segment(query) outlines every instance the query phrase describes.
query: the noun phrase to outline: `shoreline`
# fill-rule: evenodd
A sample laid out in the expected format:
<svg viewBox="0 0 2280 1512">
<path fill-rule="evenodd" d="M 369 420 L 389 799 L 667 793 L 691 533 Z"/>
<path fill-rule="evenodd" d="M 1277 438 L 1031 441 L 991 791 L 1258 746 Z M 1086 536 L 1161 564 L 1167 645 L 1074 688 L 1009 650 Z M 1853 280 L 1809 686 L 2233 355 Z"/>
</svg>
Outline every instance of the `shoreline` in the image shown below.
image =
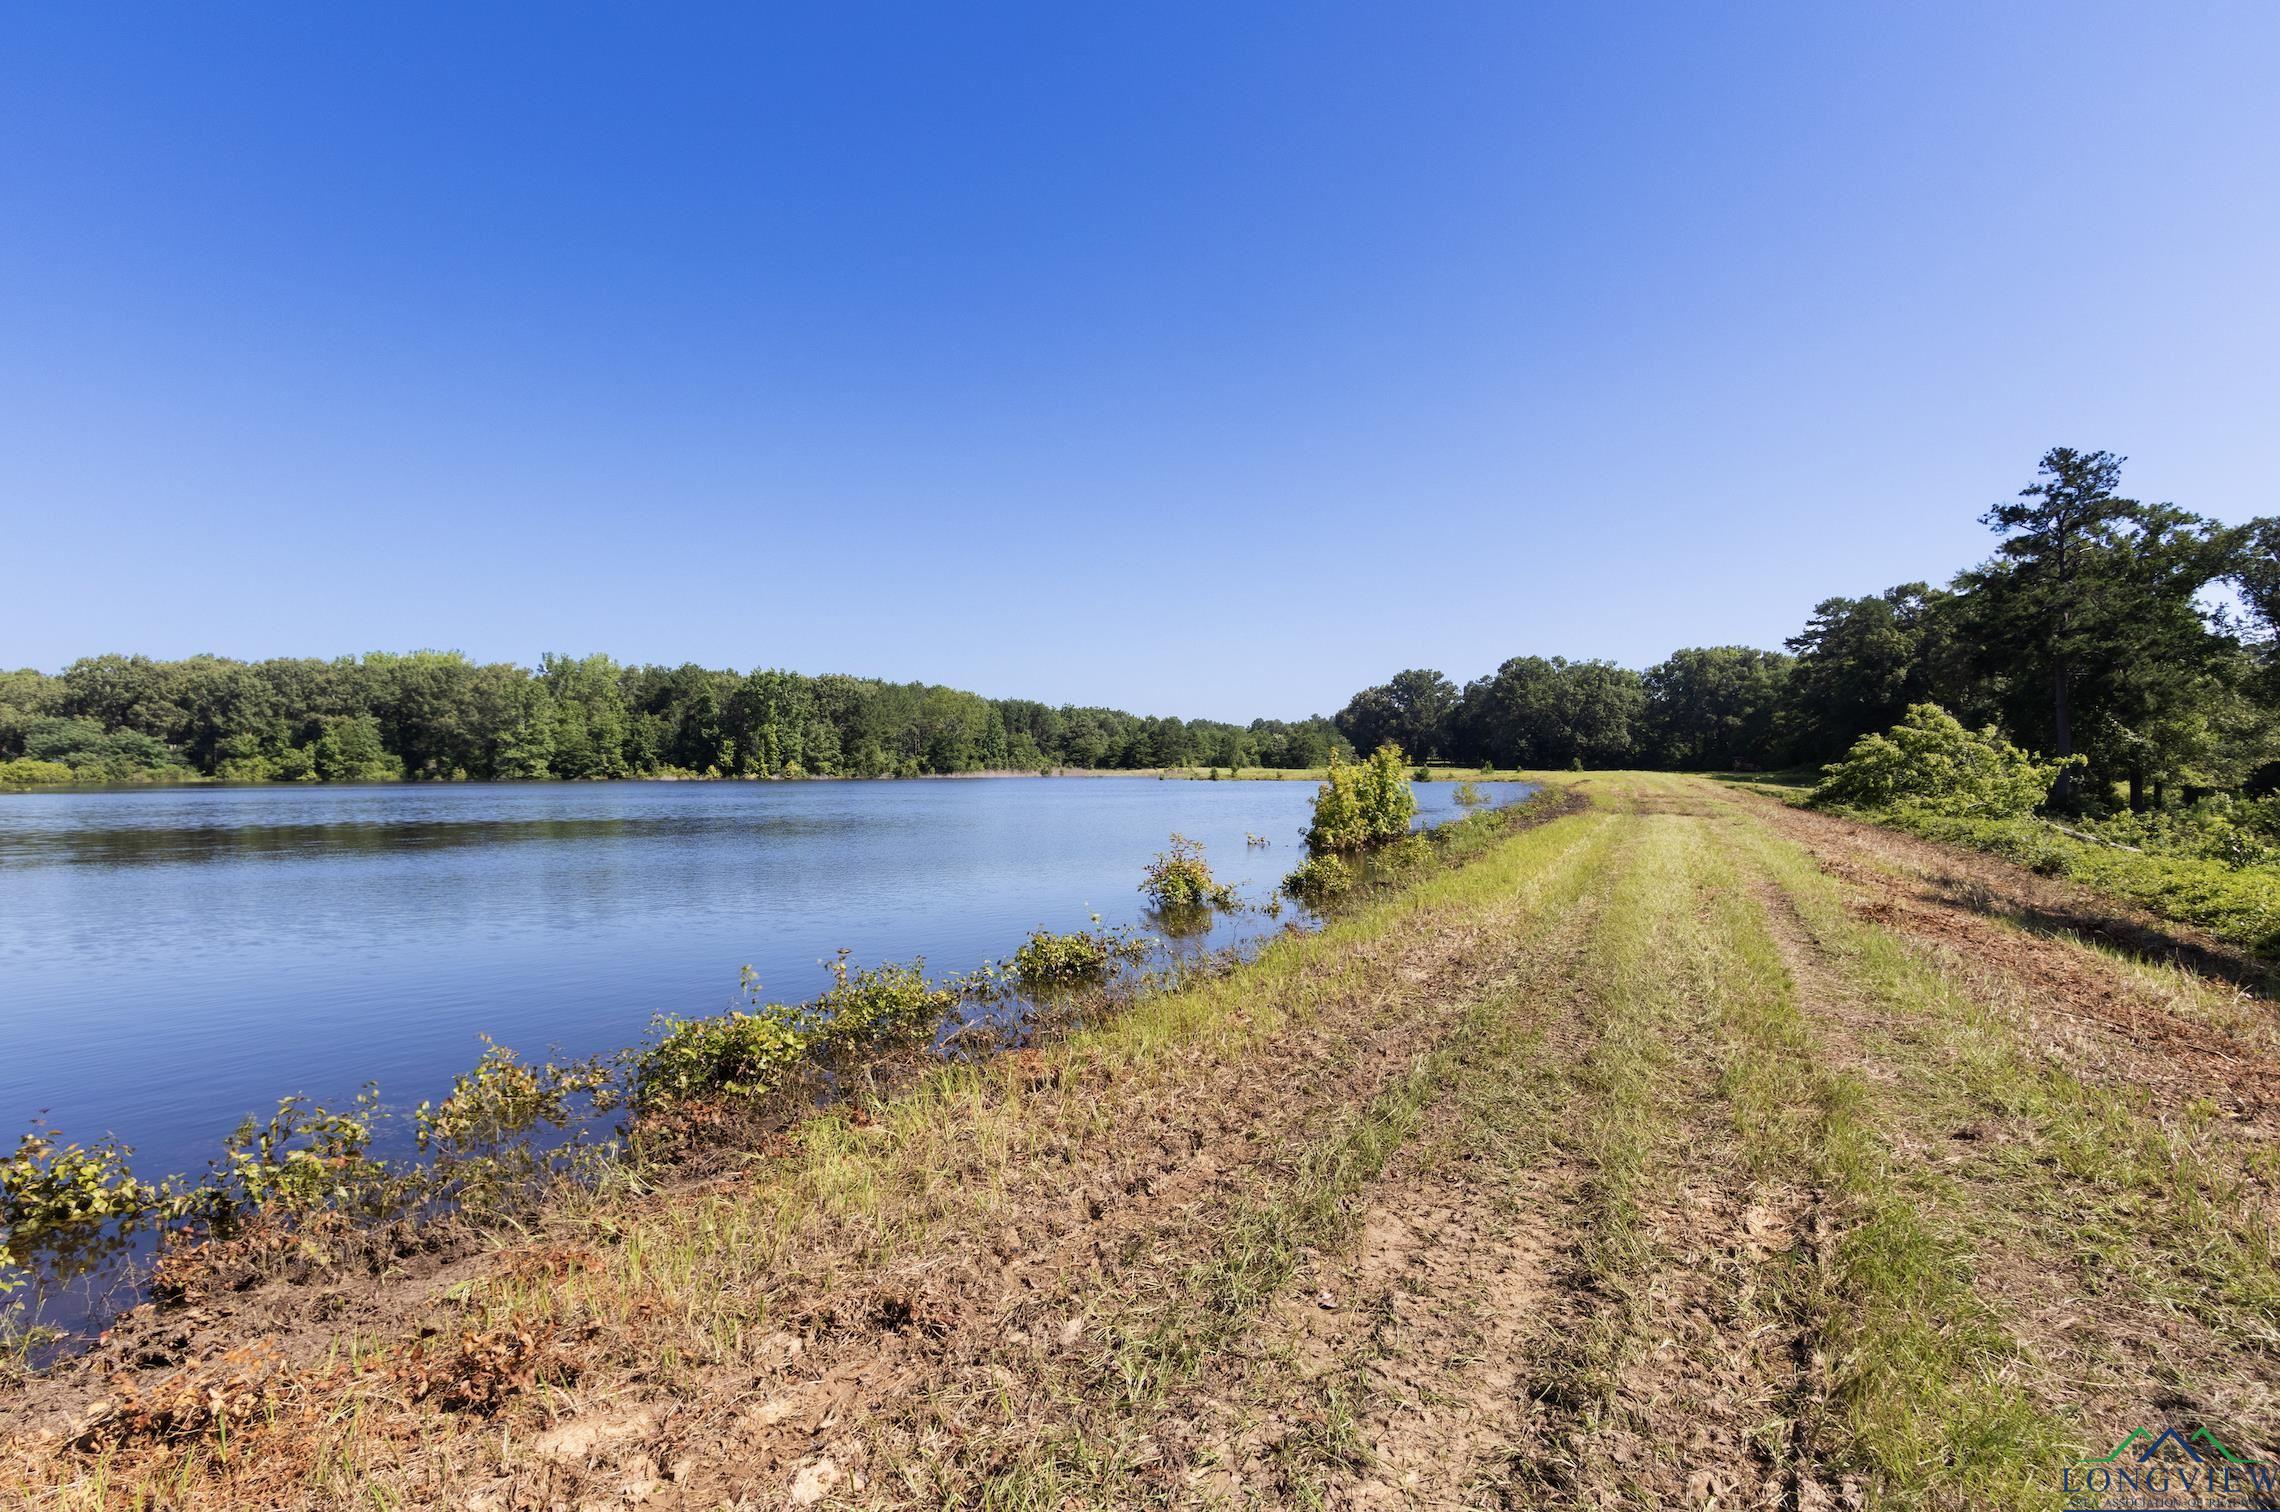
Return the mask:
<svg viewBox="0 0 2280 1512">
<path fill-rule="evenodd" d="M 162 1205 L 170 1191 L 179 1197 L 196 1193 L 201 1187 L 184 1172 L 148 1173 L 158 1184 L 144 1188 L 151 1193 L 152 1209 L 128 1219 L 128 1232 L 150 1236 L 195 1232 L 195 1226 L 207 1220 L 190 1216 L 190 1210 L 171 1213 Z M 1539 802 L 1558 790 L 1541 784 L 1537 790 L 1511 802 L 1500 804 L 1478 814 L 1453 813 L 1418 833 L 1426 837 L 1462 825 L 1471 819 L 1502 816 L 1501 833 L 1540 821 L 1522 816 L 1546 808 L 1557 808 L 1557 802 Z M 39 1347 L 58 1342 L 64 1346 L 60 1358 L 68 1358 L 79 1352 L 74 1342 L 82 1343 L 103 1328 L 103 1318 L 93 1317 L 68 1322 L 52 1331 L 35 1316 L 27 1316 L 17 1325 L 18 1337 L 12 1340 L 7 1329 L 0 1329 L 0 1347 L 46 1334 Z M 418 1117 L 409 1104 L 375 1104 L 368 1109 L 360 1103 L 353 1109 L 310 1106 L 306 1112 L 319 1121 L 347 1113 L 366 1125 L 368 1136 L 384 1124 L 400 1135 Z M 439 1171 L 426 1156 L 406 1160 L 392 1152 L 401 1139 L 390 1142 L 373 1141 L 349 1158 L 360 1163 L 368 1156 L 375 1162 L 371 1171 L 414 1180 L 425 1179 Z M 134 1306 L 147 1304 L 150 1294 L 150 1277 L 122 1272 L 105 1287 L 136 1298 Z M 1009 981 L 998 990 L 1013 991 L 1031 1003 L 1031 1011 L 1041 1015 L 1038 1022 L 1051 1022 L 1060 994 L 1049 990 L 1042 998 L 1027 989 L 1017 989 Z M 628 1066 L 641 1047 L 634 1045 L 601 1052 L 587 1059 L 596 1066 Z M 1270 893 L 1267 903 L 1246 902 L 1239 905 L 1242 910 L 1264 912 L 1270 917 L 1279 917 L 1286 903 L 1279 889 Z M 582 1136 L 559 1146 L 560 1150 L 599 1150 L 617 1144 L 625 1131 L 603 1136 L 603 1144 L 584 1145 Z M 1001 959 L 985 962 L 974 972 L 941 980 L 946 983 L 964 980 L 1002 969 L 1015 957 L 1011 954 Z M 1153 966 L 1134 979 L 1144 992 L 1163 989 L 1153 981 L 1157 967 Z M 533 1154 L 543 1150 L 550 1156 L 558 1149 L 555 1141 L 542 1138 L 529 1146 Z M 1122 983 L 1103 983 L 1091 990 L 1109 996 L 1126 990 Z M 9 1321 L 8 1293 L 0 1289 L 0 1324 Z M 554 1123 L 557 1129 L 586 1125 L 592 1114 L 579 1114 L 569 1123 Z M 463 1071 L 463 1077 L 476 1078 L 478 1087 L 486 1061 Z M 78 1148 L 66 1130 L 54 1137 L 63 1148 Z M 216 1242 L 217 1235 L 207 1234 L 193 1241 L 193 1249 Z M 535 1123 L 502 1146 L 503 1150 L 523 1137 L 538 1132 Z M 615 1090 L 620 1103 L 630 1095 L 630 1083 Z M 87 1149 L 99 1151 L 111 1145 L 108 1135 Z M 502 1046 L 510 1066 L 518 1060 L 512 1047 Z M 1026 773 L 1010 774 L 955 774 L 960 777 L 1011 775 L 1051 775 Z M 124 1177 L 140 1176 L 123 1162 L 119 1173 Z M 1067 775 L 1139 775 L 1113 772 L 1086 772 Z M 1272 931 L 1253 944 L 1261 946 L 1277 937 Z M 1300 928 L 1295 922 L 1283 925 L 1284 933 Z M 519 1064 L 536 1070 L 537 1061 L 524 1061 Z M 210 1170 L 223 1170 L 224 1163 L 210 1163 Z M 1012 953 L 1019 942 L 1014 940 L 1005 947 Z M 249 1220 L 257 1223 L 265 1220 L 257 1213 Z M 690 1022 L 700 1021 L 711 1016 L 698 1014 Z M 320 1216 L 332 1209 L 320 1208 L 315 1211 Z M 423 1227 L 434 1220 L 417 1220 Z M 129 1153 L 121 1149 L 122 1162 Z M 392 786 L 410 786 L 414 784 L 388 784 Z"/>
</svg>

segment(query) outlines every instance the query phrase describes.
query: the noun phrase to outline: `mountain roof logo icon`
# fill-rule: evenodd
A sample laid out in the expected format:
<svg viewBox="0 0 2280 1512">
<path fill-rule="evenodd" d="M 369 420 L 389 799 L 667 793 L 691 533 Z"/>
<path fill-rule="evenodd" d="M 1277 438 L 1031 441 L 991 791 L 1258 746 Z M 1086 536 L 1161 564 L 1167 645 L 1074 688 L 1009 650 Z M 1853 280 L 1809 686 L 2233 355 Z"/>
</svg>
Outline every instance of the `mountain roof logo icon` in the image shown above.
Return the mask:
<svg viewBox="0 0 2280 1512">
<path fill-rule="evenodd" d="M 2083 1464 L 2113 1464 L 2135 1449 L 2131 1457 L 2136 1463 L 2146 1463 L 2154 1459 L 2164 1445 L 2174 1445 L 2177 1451 L 2192 1462 L 2199 1463 L 2212 1459 L 2234 1464 L 2248 1463 L 2235 1454 L 2208 1428 L 2198 1428 L 2188 1435 L 2173 1427 L 2164 1428 L 2158 1435 L 2142 1427 L 2133 1430 L 2106 1455 L 2097 1459 L 2077 1462 Z"/>
</svg>

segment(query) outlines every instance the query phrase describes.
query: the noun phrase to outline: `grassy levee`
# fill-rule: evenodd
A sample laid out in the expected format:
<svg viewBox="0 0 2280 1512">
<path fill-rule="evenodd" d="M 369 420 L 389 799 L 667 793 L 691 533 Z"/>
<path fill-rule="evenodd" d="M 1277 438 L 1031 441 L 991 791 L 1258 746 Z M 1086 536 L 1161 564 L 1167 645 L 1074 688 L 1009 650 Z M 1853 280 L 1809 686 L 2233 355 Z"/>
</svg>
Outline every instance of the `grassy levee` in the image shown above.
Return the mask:
<svg viewBox="0 0 2280 1512">
<path fill-rule="evenodd" d="M 1605 1032 L 1581 1071 L 1584 1150 L 1596 1173 L 1578 1247 L 1582 1286 L 1598 1303 L 1547 1350 L 1533 1385 L 1539 1402 L 1563 1415 L 1520 1461 L 1522 1501 L 1663 1506 L 1716 1459 L 1711 1446 L 1671 1443 L 1701 1425 L 1713 1402 L 1638 1363 L 1684 1317 L 1654 1300 L 1677 1288 L 1718 1313 L 1719 1329 L 1681 1345 L 1688 1358 L 1770 1398 L 1750 1437 L 1754 1468 L 1727 1443 L 1720 1469 L 1744 1496 L 1752 1468 L 1789 1504 L 1818 1505 L 1841 1482 L 1875 1507 L 2056 1505 L 2048 1454 L 2066 1439 L 1999 1376 L 2012 1350 L 1991 1307 L 1975 1293 L 1958 1215 L 1893 1143 L 1860 1079 L 1833 1069 L 1749 875 L 1764 836 L 1690 779 L 1629 774 L 1612 782 L 1651 829 L 1638 871 L 1617 883 L 1600 942 Z M 1715 1185 L 1729 1149 L 1745 1174 L 1747 1207 L 1729 1244 L 1748 1255 L 1716 1282 L 1685 1274 L 1722 1236 L 1689 1236 L 1683 1225 L 1720 1222 L 1680 1197 L 1680 1188 Z M 1749 1343 L 1767 1332 L 1795 1341 L 1779 1360 Z M 1788 1239 L 1750 1252 L 1753 1217 Z M 1652 1242 L 1639 1234 L 1642 1199 L 1661 1215 Z"/>
<path fill-rule="evenodd" d="M 2058 1506 L 2051 1465 L 2075 1441 L 2066 1426 L 2038 1411 L 2006 1376 L 2020 1354 L 1998 1311 L 1975 1289 L 1967 1193 L 1916 1158 L 1903 1155 L 1887 1118 L 1892 1086 L 1831 1064 L 1817 1025 L 1801 1005 L 1798 980 L 1769 924 L 1767 898 L 1745 884 L 1754 871 L 1828 925 L 1849 924 L 1828 885 L 1801 855 L 1746 822 L 1721 827 L 1722 856 L 1707 879 L 1719 938 L 1712 978 L 1723 1018 L 1736 1043 L 1725 1076 L 1744 1147 L 1760 1171 L 1788 1171 L 1819 1189 L 1822 1236 L 1792 1279 L 1791 1306 L 1814 1365 L 1792 1426 L 1795 1453 L 1863 1486 L 1872 1506 Z M 1850 980 L 1876 990 L 1873 966 L 1888 962 L 1895 944 L 1870 926 L 1853 926 L 1844 963 Z"/>
<path fill-rule="evenodd" d="M 1694 837 L 1677 825 L 1632 813 L 1628 821 L 1641 827 L 1633 863 L 1614 877 L 1583 967 L 1592 1030 L 1590 1044 L 1572 1075 L 1570 1147 L 1586 1168 L 1570 1265 L 1571 1281 L 1593 1301 L 1567 1333 L 1548 1348 L 1529 1381 L 1533 1397 L 1588 1421 L 1606 1409 L 1625 1351 L 1636 1346 L 1637 1281 L 1648 1258 L 1638 1233 L 1640 1191 L 1658 1133 L 1654 1106 L 1655 1078 L 1667 1063 L 1672 1015 L 1683 1000 L 1687 974 L 1681 925 L 1691 903 L 1684 883 Z M 1573 1475 L 1541 1462 L 1526 1462 L 1523 1473 Z M 1627 793 L 1614 798 L 1628 810 Z"/>
<path fill-rule="evenodd" d="M 1358 1212 L 1355 1201 L 1417 1133 L 1431 1109 L 1459 1083 L 1481 1074 L 1479 1051 L 1484 1042 L 1515 1049 L 1527 1034 L 1509 1035 L 1554 953 L 1605 882 L 1608 850 L 1622 837 L 1601 815 L 1581 819 L 1576 838 L 1556 851 L 1506 848 L 1472 867 L 1473 925 L 1494 935 L 1502 967 L 1477 991 L 1449 1005 L 1455 1009 L 1366 1101 L 1331 1111 L 1301 1138 L 1280 1139 L 1221 1197 L 1205 1199 L 1148 1238 L 1146 1263 L 1087 1287 L 1083 1305 L 1097 1331 L 1097 1344 L 1060 1359 L 994 1351 L 962 1380 L 945 1381 L 879 1445 L 879 1457 L 924 1505 L 1059 1509 L 1128 1506 L 1159 1455 L 1164 1422 L 1187 1415 L 1187 1393 L 1222 1351 L 1258 1324 L 1263 1305 L 1288 1287 L 1303 1254 L 1349 1235 Z M 954 1453 L 931 1452 L 927 1447 L 953 1438 Z"/>
</svg>

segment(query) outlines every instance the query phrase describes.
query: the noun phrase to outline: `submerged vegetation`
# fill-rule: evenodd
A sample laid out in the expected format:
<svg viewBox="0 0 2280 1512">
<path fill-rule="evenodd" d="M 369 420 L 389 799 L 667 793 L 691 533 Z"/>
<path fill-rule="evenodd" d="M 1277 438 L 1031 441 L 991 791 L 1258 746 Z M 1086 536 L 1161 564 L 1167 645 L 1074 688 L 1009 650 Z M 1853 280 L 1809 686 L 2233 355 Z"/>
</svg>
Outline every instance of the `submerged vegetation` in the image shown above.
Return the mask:
<svg viewBox="0 0 2280 1512">
<path fill-rule="evenodd" d="M 1314 801 L 1312 821 L 1304 837 L 1310 852 L 1317 855 L 1355 852 L 1409 835 L 1417 808 L 1402 750 L 1390 743 L 1377 748 L 1368 759 L 1356 765 L 1335 759 Z"/>
<path fill-rule="evenodd" d="M 1338 853 L 1306 856 L 1283 880 L 1283 889 L 1292 896 L 1311 905 L 1318 905 L 1342 894 L 1354 884 L 1357 874 Z"/>
<path fill-rule="evenodd" d="M 1100 983 L 1120 964 L 1135 963 L 1145 957 L 1153 942 L 1127 928 L 1103 929 L 1096 914 L 1093 929 L 1059 933 L 1039 928 L 1016 950 L 1009 964 L 1011 978 L 1022 990 L 1033 992 Z"/>
<path fill-rule="evenodd" d="M 1314 799 L 1311 823 L 1305 834 L 1308 856 L 1283 880 L 1282 891 L 1315 907 L 1347 892 L 1360 877 L 1360 857 L 1369 852 L 1374 870 L 1393 874 L 1419 860 L 1412 845 L 1416 803 L 1402 750 L 1386 743 L 1357 765 L 1334 760 Z M 1467 781 L 1455 796 L 1467 814 L 1475 812 L 1488 801 Z"/>
<path fill-rule="evenodd" d="M 931 1030 L 960 1001 L 964 986 L 929 982 L 921 961 L 851 969 L 844 952 L 830 965 L 834 985 L 816 998 L 795 1005 L 766 1000 L 762 986 L 747 967 L 742 987 L 749 1007 L 706 1019 L 662 1019 L 653 1042 L 633 1058 L 630 1094 L 637 1106 L 654 1108 L 683 1099 L 717 1096 L 752 1097 L 776 1091 L 792 1070 L 825 1056 Z"/>
</svg>

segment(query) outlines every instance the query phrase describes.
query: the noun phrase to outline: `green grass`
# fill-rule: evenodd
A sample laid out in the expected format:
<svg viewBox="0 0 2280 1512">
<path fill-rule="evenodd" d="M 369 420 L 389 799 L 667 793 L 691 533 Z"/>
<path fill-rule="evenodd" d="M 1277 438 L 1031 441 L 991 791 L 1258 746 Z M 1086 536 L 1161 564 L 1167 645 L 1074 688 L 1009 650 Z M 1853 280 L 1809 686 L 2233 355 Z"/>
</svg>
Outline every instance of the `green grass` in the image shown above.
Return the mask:
<svg viewBox="0 0 2280 1512">
<path fill-rule="evenodd" d="M 2218 938 L 2262 956 L 2280 955 L 2280 868 L 2265 866 L 2234 867 L 2219 860 L 2138 852 L 2074 838 L 2042 819 L 1970 820 L 1899 811 L 1856 816 L 1930 839 L 1993 853 L 2043 875 L 2065 878 L 2138 906 L 2159 917 L 2204 929 Z"/>
<path fill-rule="evenodd" d="M 1831 1419 L 1817 1430 L 1822 1455 L 1868 1478 L 1873 1505 L 2055 1507 L 2062 1501 L 2048 1468 L 2073 1441 L 2072 1429 L 2038 1409 L 2009 1378 L 2022 1353 L 1999 1313 L 1975 1290 L 1970 1194 L 1951 1179 L 1897 1155 L 1887 1112 L 1893 1089 L 1826 1065 L 1761 902 L 1750 895 L 1738 865 L 1710 878 L 1719 934 L 1730 947 L 1716 958 L 1721 1002 L 1743 1048 L 1729 1074 L 1746 1144 L 1761 1169 L 1787 1169 L 1822 1186 L 1837 1238 L 1798 1294 L 1815 1350 L 1828 1358 Z M 1888 934 L 1850 921 L 1833 886 L 1801 852 L 1748 825 L 1725 831 L 1736 860 L 1789 895 L 1823 944 L 1834 947 L 1851 984 L 1874 997 L 1920 989 L 1915 964 Z"/>
</svg>

